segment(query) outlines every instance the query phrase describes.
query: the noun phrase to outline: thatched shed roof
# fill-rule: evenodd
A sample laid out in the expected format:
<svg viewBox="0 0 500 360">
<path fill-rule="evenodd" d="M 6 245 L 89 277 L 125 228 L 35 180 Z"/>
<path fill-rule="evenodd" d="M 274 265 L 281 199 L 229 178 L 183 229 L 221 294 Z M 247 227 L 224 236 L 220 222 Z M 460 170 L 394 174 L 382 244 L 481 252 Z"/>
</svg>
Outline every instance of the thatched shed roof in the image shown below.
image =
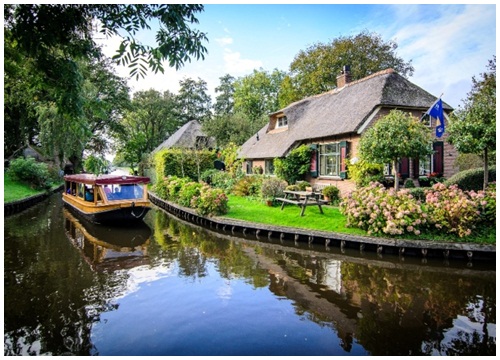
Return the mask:
<svg viewBox="0 0 500 360">
<path fill-rule="evenodd" d="M 197 120 L 193 120 L 186 123 L 167 139 L 156 148 L 152 153 L 155 153 L 162 149 L 169 148 L 194 148 L 196 145 L 196 141 L 198 137 L 205 137 L 207 136 L 203 133 L 201 124 Z M 207 146 L 214 146 L 215 142 L 213 138 L 208 138 Z"/>
<path fill-rule="evenodd" d="M 240 156 L 247 158 L 271 158 L 285 156 L 290 149 L 298 142 L 310 139 L 316 139 L 352 133 L 361 133 L 361 127 L 377 107 L 381 106 L 390 108 L 426 110 L 434 103 L 437 98 L 390 69 L 387 69 L 362 79 L 348 83 L 344 87 L 298 101 L 281 110 L 270 115 L 271 119 L 276 114 L 282 113 L 288 118 L 288 129 L 284 131 L 268 131 L 270 123 L 267 124 L 253 136 L 242 145 Z M 443 107 L 447 112 L 453 109 L 443 102 Z"/>
</svg>

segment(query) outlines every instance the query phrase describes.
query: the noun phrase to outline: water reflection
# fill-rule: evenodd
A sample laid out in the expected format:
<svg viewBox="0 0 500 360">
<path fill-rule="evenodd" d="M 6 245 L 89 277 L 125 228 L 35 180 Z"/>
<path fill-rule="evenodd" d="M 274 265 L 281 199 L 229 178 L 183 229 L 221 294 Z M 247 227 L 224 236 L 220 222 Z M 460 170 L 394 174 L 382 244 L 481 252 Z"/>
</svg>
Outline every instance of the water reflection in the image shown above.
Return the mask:
<svg viewBox="0 0 500 360">
<path fill-rule="evenodd" d="M 237 237 L 230 233 L 218 233 L 180 221 L 159 210 L 153 210 L 146 217 L 147 228 L 121 232 L 88 227 L 63 210 L 59 198 L 51 198 L 47 203 L 16 216 L 5 218 L 4 322 L 4 355 L 13 355 L 364 355 L 494 355 L 496 339 L 496 310 L 495 265 L 477 263 L 471 268 L 461 262 L 429 261 L 423 265 L 418 259 L 385 256 L 382 261 L 376 254 L 352 252 L 305 244 Z"/>
<path fill-rule="evenodd" d="M 63 211 L 66 235 L 70 241 L 80 252 L 92 269 L 100 271 L 109 270 L 125 269 L 147 264 L 149 259 L 147 252 L 151 230 L 145 223 L 140 223 L 133 227 L 125 227 L 94 225 L 79 219 L 72 214 L 66 207 Z"/>
</svg>

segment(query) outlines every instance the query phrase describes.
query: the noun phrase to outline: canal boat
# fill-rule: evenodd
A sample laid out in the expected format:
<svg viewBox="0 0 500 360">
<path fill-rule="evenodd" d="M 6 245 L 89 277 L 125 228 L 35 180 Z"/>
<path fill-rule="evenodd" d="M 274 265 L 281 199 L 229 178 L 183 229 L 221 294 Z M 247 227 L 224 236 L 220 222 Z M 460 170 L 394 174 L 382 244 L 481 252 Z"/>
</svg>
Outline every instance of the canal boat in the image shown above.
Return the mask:
<svg viewBox="0 0 500 360">
<path fill-rule="evenodd" d="M 150 178 L 141 176 L 107 174 L 103 175 L 84 174 L 64 175 L 65 186 L 62 197 L 64 204 L 89 221 L 95 224 L 111 224 L 130 225 L 141 221 L 150 209 L 151 207 L 148 197 L 147 185 L 150 183 Z"/>
</svg>

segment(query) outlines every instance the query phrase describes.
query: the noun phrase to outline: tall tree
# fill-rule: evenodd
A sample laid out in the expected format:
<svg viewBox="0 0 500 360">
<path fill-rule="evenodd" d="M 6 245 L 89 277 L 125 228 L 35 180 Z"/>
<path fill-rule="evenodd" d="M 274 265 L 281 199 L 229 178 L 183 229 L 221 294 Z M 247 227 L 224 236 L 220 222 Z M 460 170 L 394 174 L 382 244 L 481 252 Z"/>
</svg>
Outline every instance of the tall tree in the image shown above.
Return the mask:
<svg viewBox="0 0 500 360">
<path fill-rule="evenodd" d="M 318 94 L 334 89 L 336 85 L 336 78 L 340 73 L 343 67 L 347 65 L 351 66 L 351 74 L 353 79 L 360 79 L 381 70 L 392 68 L 401 75 L 405 77 L 412 76 L 414 69 L 410 61 L 406 62 L 395 53 L 399 45 L 394 41 L 384 41 L 380 35 L 364 31 L 354 36 L 342 36 L 335 39 L 330 43 L 318 43 L 297 54 L 290 66 L 291 75 L 294 81 L 295 88 L 301 98 Z"/>
<path fill-rule="evenodd" d="M 180 81 L 180 87 L 177 99 L 179 106 L 179 110 L 182 123 L 185 123 L 192 120 L 196 120 L 202 123 L 211 118 L 211 99 L 207 91 L 207 83 L 199 77 L 197 81 L 188 77 Z"/>
<path fill-rule="evenodd" d="M 144 155 L 149 153 L 153 150 L 162 142 L 176 131 L 182 124 L 179 117 L 177 99 L 176 95 L 168 91 L 162 93 L 153 89 L 136 92 L 133 96 L 132 105 L 129 111 L 125 113 L 121 122 L 122 130 L 114 134 L 117 140 L 116 146 L 117 152 L 117 157 L 122 159 L 134 169 L 141 162 Z"/>
<path fill-rule="evenodd" d="M 112 133 L 116 132 L 120 127 L 119 121 L 122 115 L 122 111 L 129 105 L 128 87 L 123 79 L 114 74 L 110 62 L 101 62 L 87 63 L 78 61 L 79 72 L 85 75 L 81 92 L 82 112 L 81 116 L 72 116 L 63 112 L 59 112 L 55 104 L 49 101 L 41 102 L 36 108 L 36 112 L 40 129 L 38 139 L 46 154 L 53 156 L 55 160 L 61 161 L 68 159 L 73 163 L 76 169 L 80 169 L 84 151 L 91 154 L 104 156 L 105 151 L 109 150 L 109 139 Z"/>
<path fill-rule="evenodd" d="M 213 107 L 214 111 L 214 116 L 217 116 L 230 114 L 233 112 L 234 104 L 234 94 L 235 90 L 234 83 L 236 79 L 232 76 L 229 73 L 219 78 L 220 82 L 219 86 L 215 88 L 216 95 L 215 103 Z"/>
<path fill-rule="evenodd" d="M 432 154 L 432 136 L 430 130 L 421 122 L 416 118 L 412 117 L 410 113 L 405 113 L 399 110 L 392 110 L 390 113 L 378 121 L 362 135 L 359 146 L 361 158 L 370 162 L 383 164 L 392 163 L 395 180 L 395 189 L 399 191 L 399 181 L 397 169 L 397 164 L 401 158 L 418 158 L 418 157 Z"/>
<path fill-rule="evenodd" d="M 472 78 L 472 89 L 469 93 L 461 106 L 452 114 L 448 128 L 449 135 L 448 141 L 455 146 L 460 153 L 465 153 L 481 155 L 483 159 L 484 169 L 484 176 L 483 187 L 486 191 L 488 184 L 488 172 L 489 154 L 496 152 L 496 55 L 489 62 L 487 67 L 488 71 L 482 74 L 480 79 Z"/>
<path fill-rule="evenodd" d="M 144 76 L 148 69 L 163 72 L 162 61 L 166 60 L 169 65 L 178 69 L 193 57 L 197 59 L 203 59 L 207 51 L 203 44 L 207 39 L 205 33 L 190 28 L 190 24 L 198 24 L 196 13 L 203 11 L 203 6 L 194 4 L 30 4 L 4 5 L 4 32 L 8 33 L 16 47 L 34 62 L 34 66 L 45 76 L 45 86 L 52 87 L 55 94 L 55 102 L 59 112 L 65 112 L 71 116 L 80 116 L 82 111 L 80 95 L 82 80 L 75 63 L 76 59 L 100 58 L 100 53 L 93 40 L 94 24 L 99 23 L 101 33 L 107 36 L 115 35 L 120 37 L 121 41 L 113 60 L 130 67 L 132 76 Z M 158 20 L 160 25 L 156 35 L 156 46 L 147 45 L 140 42 L 137 35 L 140 30 L 149 30 L 151 20 Z"/>
<path fill-rule="evenodd" d="M 235 111 L 239 111 L 246 115 L 253 121 L 261 119 L 263 115 L 276 111 L 280 109 L 278 98 L 281 84 L 286 75 L 285 72 L 276 69 L 271 73 L 261 69 L 259 70 L 254 70 L 252 74 L 240 78 L 235 82 L 234 103 L 234 107 Z"/>
</svg>

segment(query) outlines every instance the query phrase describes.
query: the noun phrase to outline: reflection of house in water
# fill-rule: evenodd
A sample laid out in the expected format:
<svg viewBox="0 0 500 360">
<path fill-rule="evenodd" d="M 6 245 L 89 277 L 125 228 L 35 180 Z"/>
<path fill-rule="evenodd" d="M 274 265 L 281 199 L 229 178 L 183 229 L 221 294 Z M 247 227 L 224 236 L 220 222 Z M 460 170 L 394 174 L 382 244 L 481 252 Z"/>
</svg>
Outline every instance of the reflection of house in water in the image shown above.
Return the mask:
<svg viewBox="0 0 500 360">
<path fill-rule="evenodd" d="M 107 227 L 85 223 L 85 225 L 75 217 L 66 209 L 64 209 L 65 227 L 65 232 L 70 241 L 80 252 L 85 261 L 90 265 L 93 270 L 101 271 L 110 270 L 128 269 L 149 263 L 149 258 L 147 252 L 151 230 L 146 224 L 141 224 L 135 227 L 128 227 L 124 228 L 116 227 Z"/>
</svg>

